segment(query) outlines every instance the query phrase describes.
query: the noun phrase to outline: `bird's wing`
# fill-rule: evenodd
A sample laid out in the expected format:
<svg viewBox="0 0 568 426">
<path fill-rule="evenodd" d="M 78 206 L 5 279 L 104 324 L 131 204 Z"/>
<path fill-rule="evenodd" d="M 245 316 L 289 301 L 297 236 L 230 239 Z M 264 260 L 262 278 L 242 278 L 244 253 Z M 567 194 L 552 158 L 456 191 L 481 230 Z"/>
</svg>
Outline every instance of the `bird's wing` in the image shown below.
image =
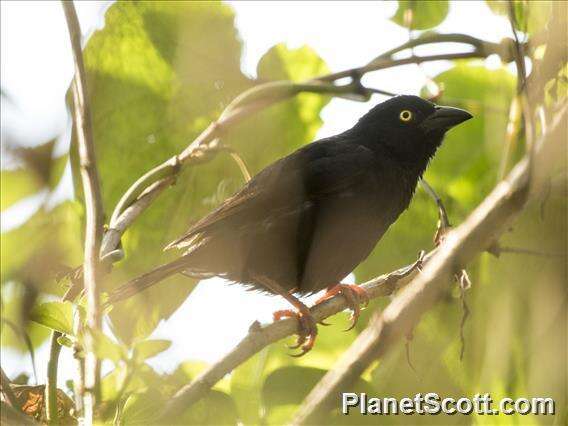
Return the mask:
<svg viewBox="0 0 568 426">
<path fill-rule="evenodd" d="M 250 181 L 237 193 L 229 198 L 211 213 L 196 223 L 180 238 L 169 244 L 166 248 L 186 246 L 192 238 L 198 234 L 220 228 L 225 225 L 234 226 L 258 223 L 285 214 L 308 208 L 319 199 L 345 191 L 350 187 L 355 187 L 362 177 L 372 169 L 374 164 L 374 155 L 372 151 L 362 146 L 339 140 L 330 139 L 313 143 L 278 161 L 263 170 Z"/>
</svg>

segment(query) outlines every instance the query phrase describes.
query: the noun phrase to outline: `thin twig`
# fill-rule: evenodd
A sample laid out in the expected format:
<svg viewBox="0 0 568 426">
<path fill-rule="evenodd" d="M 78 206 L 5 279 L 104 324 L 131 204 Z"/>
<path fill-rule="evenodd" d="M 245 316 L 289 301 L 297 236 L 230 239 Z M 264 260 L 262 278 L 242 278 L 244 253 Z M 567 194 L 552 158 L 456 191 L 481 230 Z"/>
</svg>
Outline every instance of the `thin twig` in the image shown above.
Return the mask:
<svg viewBox="0 0 568 426">
<path fill-rule="evenodd" d="M 446 209 L 440 197 L 423 177 L 420 181 L 421 185 L 436 203 L 438 208 L 438 214 L 439 218 L 438 225 L 434 238 L 434 241 L 437 247 L 441 244 L 446 235 L 452 228 Z M 465 297 L 465 293 L 471 286 L 471 282 L 468 273 L 464 268 L 455 273 L 455 280 L 459 286 L 461 300 L 462 314 L 462 318 L 460 324 L 460 341 L 461 345 L 460 356 L 460 360 L 463 359 L 465 348 L 464 328 L 469 314 L 469 309 Z"/>
<path fill-rule="evenodd" d="M 535 129 L 533 117 L 529 107 L 528 96 L 528 82 L 525 61 L 525 54 L 524 43 L 521 43 L 516 27 L 517 21 L 515 11 L 515 6 L 512 0 L 508 0 L 508 11 L 509 21 L 514 38 L 514 55 L 517 71 L 517 94 L 523 117 L 525 133 L 525 139 L 528 150 L 530 162 L 530 172 L 532 175 L 533 167 L 533 160 L 535 151 L 534 140 L 534 133 Z"/>
<path fill-rule="evenodd" d="M 73 2 L 63 0 L 62 3 L 68 27 L 75 65 L 75 78 L 72 86 L 74 106 L 73 115 L 77 139 L 81 177 L 85 202 L 86 218 L 85 241 L 83 273 L 87 305 L 87 323 L 89 328 L 95 332 L 101 329 L 101 319 L 97 272 L 98 268 L 100 247 L 103 233 L 104 213 L 95 155 L 90 109 L 86 84 L 86 77 L 81 48 L 81 32 Z M 99 389 L 98 361 L 93 349 L 93 342 L 89 332 L 85 336 L 85 345 L 87 349 L 85 364 L 84 420 L 87 425 L 92 424 L 95 400 Z"/>
<path fill-rule="evenodd" d="M 369 62 L 369 65 L 376 63 L 386 58 L 391 58 L 395 54 L 408 49 L 413 49 L 416 47 L 429 44 L 448 43 L 459 43 L 469 45 L 480 52 L 486 52 L 488 57 L 489 54 L 498 54 L 504 62 L 508 62 L 512 61 L 510 44 L 511 40 L 506 39 L 499 43 L 489 42 L 466 34 L 454 33 L 443 34 L 435 33 L 425 33 L 418 37 L 410 39 L 405 43 L 382 54 L 373 60 Z"/>
<path fill-rule="evenodd" d="M 317 422 L 324 413 L 330 408 L 342 389 L 348 389 L 350 384 L 364 372 L 371 363 L 386 353 L 401 336 L 416 325 L 422 315 L 434 305 L 450 280 L 460 266 L 469 263 L 478 253 L 489 248 L 508 227 L 511 221 L 518 215 L 525 205 L 529 194 L 530 175 L 529 170 L 529 160 L 526 156 L 520 163 L 516 165 L 505 180 L 499 183 L 487 197 L 462 224 L 450 232 L 439 247 L 436 253 L 417 277 L 394 298 L 381 315 L 376 317 L 360 335 L 335 365 L 312 390 L 299 409 L 292 424 L 297 425 Z M 539 147 L 546 147 L 548 152 L 538 152 L 543 159 L 565 138 L 566 122 L 566 109 L 563 109 L 552 125 L 549 134 L 545 135 L 546 143 L 539 143 Z"/>
</svg>

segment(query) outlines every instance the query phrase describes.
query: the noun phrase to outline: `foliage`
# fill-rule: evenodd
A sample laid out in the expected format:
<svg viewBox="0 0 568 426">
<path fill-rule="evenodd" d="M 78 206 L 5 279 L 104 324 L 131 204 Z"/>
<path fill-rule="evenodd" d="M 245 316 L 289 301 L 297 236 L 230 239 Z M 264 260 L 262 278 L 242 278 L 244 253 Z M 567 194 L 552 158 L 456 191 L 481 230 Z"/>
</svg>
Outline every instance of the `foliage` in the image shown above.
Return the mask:
<svg viewBox="0 0 568 426">
<path fill-rule="evenodd" d="M 104 28 L 94 33 L 83 49 L 104 204 L 107 217 L 129 186 L 145 172 L 182 151 L 238 94 L 261 83 L 280 80 L 303 81 L 329 73 L 326 63 L 307 45 L 293 50 L 280 43 L 270 48 L 259 61 L 255 79 L 241 72 L 242 43 L 236 30 L 234 12 L 227 4 L 207 2 L 117 2 L 107 10 Z M 420 323 L 409 348 L 414 370 L 408 366 L 404 347 L 394 350 L 357 381 L 353 391 L 398 397 L 430 392 L 452 397 L 492 391 L 494 399 L 503 396 L 549 395 L 561 401 L 564 362 L 559 357 L 565 326 L 553 326 L 565 311 L 562 258 L 492 257 L 486 253 L 467 269 L 475 286 L 468 295 L 472 316 L 465 328 L 467 346 L 463 363 L 459 359 L 459 327 L 461 315 L 458 289 L 449 290 L 443 302 Z M 81 263 L 84 219 L 75 140 L 69 154 L 53 159 L 53 140 L 32 149 L 14 151 L 19 160 L 16 168 L 2 171 L 2 211 L 37 193 L 52 194 L 70 157 L 77 199 L 52 207 L 44 203 L 23 225 L 2 234 L 1 259 L 2 301 L 2 346 L 25 351 L 27 337 L 36 349 L 54 330 L 63 334 L 57 342 L 81 352 L 85 336 L 74 333 L 74 311 L 84 320 L 84 299 L 73 302 L 52 301 L 62 294 L 66 280 L 55 280 Z M 516 78 L 505 66 L 491 70 L 480 60 L 454 61 L 451 68 L 431 78 L 441 90 L 437 102 L 470 110 L 476 118 L 451 132 L 424 176 L 442 198 L 453 223 L 461 223 L 497 183 L 506 148 L 511 150 L 505 170 L 525 153 L 525 140 L 519 136 L 515 145 L 507 146 L 511 105 L 518 101 Z M 157 421 L 162 408 L 182 386 L 193 380 L 207 366 L 189 359 L 170 373 L 157 372 L 148 361 L 169 349 L 173 342 L 148 338 L 159 322 L 166 319 L 188 298 L 196 282 L 180 275 L 108 310 L 112 334 L 85 329 L 95 341 L 96 355 L 112 367 L 102 380 L 101 420 L 126 424 L 150 424 Z M 333 317 L 334 327 L 320 327 L 317 344 L 307 357 L 291 358 L 281 343 L 265 348 L 215 385 L 209 394 L 175 419 L 183 424 L 286 424 L 307 394 L 365 327 L 369 314 L 389 301 L 373 301 L 355 330 L 341 334 L 338 325 L 348 324 L 346 312 Z M 244 178 L 228 155 L 220 154 L 211 161 L 182 171 L 176 182 L 128 229 L 121 242 L 126 257 L 104 277 L 105 292 L 177 254 L 163 253 L 161 248 L 241 186 Z M 222 136 L 222 142 L 238 151 L 254 175 L 270 163 L 314 139 L 322 123 L 320 113 L 330 99 L 326 96 L 304 93 L 255 114 Z M 420 188 L 412 203 L 355 274 L 358 283 L 411 262 L 418 251 L 431 248 L 437 219 L 436 205 Z M 566 196 L 552 184 L 543 206 L 530 205 L 502 244 L 553 253 L 566 252 Z M 434 30 L 448 15 L 449 1 L 400 1 L 392 21 L 411 30 Z M 513 2 L 517 28 L 531 38 L 548 20 L 551 2 Z M 565 96 L 566 66 L 546 87 L 547 99 Z M 331 413 L 330 424 L 366 424 L 372 420 L 363 416 L 347 418 Z M 494 13 L 508 14 L 507 2 L 487 2 Z M 35 402 L 33 415 L 42 416 L 38 391 L 27 397 Z M 448 417 L 439 421 L 469 423 L 467 418 Z M 385 423 L 405 423 L 405 418 L 383 417 Z M 433 420 L 412 418 L 416 422 Z"/>
<path fill-rule="evenodd" d="M 403 0 L 398 2 L 398 8 L 394 16 L 391 18 L 395 23 L 413 30 L 424 30 L 438 26 L 447 16 L 449 8 L 449 2 L 445 0 L 430 1 Z"/>
</svg>

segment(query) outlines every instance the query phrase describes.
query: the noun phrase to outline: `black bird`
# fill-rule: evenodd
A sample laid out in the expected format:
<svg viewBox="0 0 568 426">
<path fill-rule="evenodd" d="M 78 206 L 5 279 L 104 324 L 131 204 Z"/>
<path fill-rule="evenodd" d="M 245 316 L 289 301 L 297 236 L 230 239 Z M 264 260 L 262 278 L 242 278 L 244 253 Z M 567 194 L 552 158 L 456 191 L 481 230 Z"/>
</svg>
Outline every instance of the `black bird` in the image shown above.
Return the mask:
<svg viewBox="0 0 568 426">
<path fill-rule="evenodd" d="M 441 143 L 446 130 L 473 117 L 467 112 L 456 108 L 439 106 L 415 96 L 398 96 L 375 106 L 350 129 L 338 135 L 316 141 L 273 163 L 260 172 L 239 191 L 190 228 L 187 233 L 165 248 L 185 249 L 183 256 L 130 281 L 111 293 L 110 303 L 121 300 L 173 274 L 182 272 L 192 276 L 219 276 L 254 289 L 283 296 L 298 310 L 275 312 L 275 319 L 296 315 L 301 323 L 297 347 L 301 347 L 303 354 L 312 348 L 317 332 L 317 327 L 307 307 L 293 294 L 308 295 L 327 288 L 329 295 L 341 292 L 353 305 L 352 309 L 358 314 L 358 302 L 366 298 L 361 287 L 338 284 L 367 257 L 388 228 L 409 205 L 418 181 Z"/>
</svg>

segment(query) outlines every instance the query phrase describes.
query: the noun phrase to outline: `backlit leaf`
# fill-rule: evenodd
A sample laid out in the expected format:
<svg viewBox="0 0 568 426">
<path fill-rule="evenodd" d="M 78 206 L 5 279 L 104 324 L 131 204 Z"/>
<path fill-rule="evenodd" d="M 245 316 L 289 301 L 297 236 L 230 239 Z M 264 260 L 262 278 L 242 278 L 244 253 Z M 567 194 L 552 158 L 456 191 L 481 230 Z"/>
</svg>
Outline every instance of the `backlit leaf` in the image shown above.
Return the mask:
<svg viewBox="0 0 568 426">
<path fill-rule="evenodd" d="M 415 0 L 398 0 L 398 8 L 395 14 L 391 19 L 396 23 L 402 26 L 415 30 L 423 30 L 435 27 L 441 23 L 447 16 L 449 8 L 449 2 L 445 0 L 419 1 Z"/>
</svg>

